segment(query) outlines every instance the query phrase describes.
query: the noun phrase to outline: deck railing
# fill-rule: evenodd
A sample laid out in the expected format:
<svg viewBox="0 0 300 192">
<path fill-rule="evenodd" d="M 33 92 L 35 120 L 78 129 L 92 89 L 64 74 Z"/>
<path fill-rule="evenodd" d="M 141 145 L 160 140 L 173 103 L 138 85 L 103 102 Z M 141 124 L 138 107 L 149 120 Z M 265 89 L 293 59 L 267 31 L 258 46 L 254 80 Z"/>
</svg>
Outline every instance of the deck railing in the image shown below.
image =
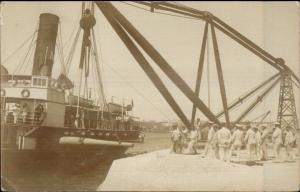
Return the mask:
<svg viewBox="0 0 300 192">
<path fill-rule="evenodd" d="M 46 116 L 46 112 L 21 112 L 19 113 L 11 111 L 2 111 L 1 114 L 1 120 L 8 124 L 15 124 L 34 125 L 41 125 Z"/>
</svg>

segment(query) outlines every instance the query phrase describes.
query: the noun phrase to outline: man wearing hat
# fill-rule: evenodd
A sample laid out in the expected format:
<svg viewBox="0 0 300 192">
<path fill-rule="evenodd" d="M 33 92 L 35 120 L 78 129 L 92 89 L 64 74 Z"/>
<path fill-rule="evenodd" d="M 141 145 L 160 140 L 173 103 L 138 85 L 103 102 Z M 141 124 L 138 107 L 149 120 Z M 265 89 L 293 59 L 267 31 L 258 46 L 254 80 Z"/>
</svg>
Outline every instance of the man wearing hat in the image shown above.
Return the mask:
<svg viewBox="0 0 300 192">
<path fill-rule="evenodd" d="M 212 138 L 213 138 L 215 134 L 215 130 L 213 126 L 213 122 L 209 121 L 208 122 L 208 129 L 209 129 L 207 137 L 207 141 L 203 154 L 205 156 L 209 155 L 208 154 L 208 153 L 212 147 Z"/>
<path fill-rule="evenodd" d="M 181 153 L 181 134 L 179 128 L 179 126 L 177 125 L 173 125 L 173 129 L 171 137 L 172 144 L 171 153 Z"/>
<path fill-rule="evenodd" d="M 266 126 L 262 125 L 261 128 L 262 132 L 261 141 L 261 160 L 268 160 L 268 149 L 267 151 L 268 143 L 268 138 L 269 132 Z"/>
<path fill-rule="evenodd" d="M 242 129 L 242 126 L 239 124 L 237 124 L 236 127 L 235 131 L 234 131 L 230 140 L 232 140 L 229 142 L 233 144 L 232 145 L 230 149 L 230 156 L 229 154 L 230 160 L 233 152 L 233 151 L 237 150 L 237 153 L 238 161 L 240 161 L 240 155 L 241 149 L 243 142 L 243 133 L 241 129 Z"/>
<path fill-rule="evenodd" d="M 295 138 L 291 130 L 291 128 L 292 127 L 288 126 L 286 128 L 286 134 L 284 143 L 284 147 L 285 147 L 288 159 L 289 160 L 293 160 L 293 155 L 292 150 L 293 144 L 295 140 Z"/>
<path fill-rule="evenodd" d="M 229 130 L 225 125 L 226 124 L 222 123 L 222 128 L 217 131 L 217 139 L 220 159 L 224 161 L 229 161 L 229 152 L 230 142 L 231 134 Z"/>
<path fill-rule="evenodd" d="M 255 151 L 257 159 L 260 160 L 261 158 L 262 153 L 261 142 L 261 132 L 258 128 L 257 126 L 255 130 L 256 142 L 256 146 Z"/>
<path fill-rule="evenodd" d="M 255 156 L 256 140 L 256 135 L 255 131 L 256 127 L 253 127 L 249 126 L 249 128 L 247 132 L 246 131 L 245 139 L 244 139 L 247 145 L 247 146 L 249 161 L 254 161 Z"/>
<path fill-rule="evenodd" d="M 272 135 L 272 140 L 274 147 L 274 152 L 276 161 L 277 160 L 280 158 L 280 150 L 283 143 L 282 138 L 282 132 L 280 128 L 280 124 L 279 123 L 275 123 L 275 126 L 274 131 Z"/>
</svg>

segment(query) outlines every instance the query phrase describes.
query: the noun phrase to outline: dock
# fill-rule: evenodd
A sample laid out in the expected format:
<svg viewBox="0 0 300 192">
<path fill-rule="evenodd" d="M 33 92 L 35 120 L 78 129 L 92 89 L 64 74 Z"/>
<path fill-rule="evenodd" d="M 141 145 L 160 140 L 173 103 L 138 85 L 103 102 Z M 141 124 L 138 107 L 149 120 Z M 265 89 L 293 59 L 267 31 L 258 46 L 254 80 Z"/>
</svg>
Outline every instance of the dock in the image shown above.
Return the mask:
<svg viewBox="0 0 300 192">
<path fill-rule="evenodd" d="M 106 178 L 102 184 L 98 187 L 97 191 L 297 191 L 299 188 L 299 161 L 275 163 L 272 161 L 268 161 L 259 166 L 249 166 L 241 164 L 226 162 L 213 158 L 205 158 L 200 155 L 192 155 L 172 154 L 167 150 L 161 150 L 145 154 L 139 155 L 114 161 Z"/>
</svg>

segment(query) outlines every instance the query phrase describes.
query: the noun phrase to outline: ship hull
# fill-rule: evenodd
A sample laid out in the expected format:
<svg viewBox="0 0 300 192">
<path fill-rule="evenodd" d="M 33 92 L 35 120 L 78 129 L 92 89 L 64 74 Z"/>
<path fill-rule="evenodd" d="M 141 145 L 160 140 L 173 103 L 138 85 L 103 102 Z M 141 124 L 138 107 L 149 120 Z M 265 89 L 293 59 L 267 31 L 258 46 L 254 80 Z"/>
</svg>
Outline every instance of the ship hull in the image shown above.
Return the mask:
<svg viewBox="0 0 300 192">
<path fill-rule="evenodd" d="M 87 129 L 65 128 L 38 126 L 28 126 L 13 124 L 1 124 L 1 151 L 5 154 L 13 154 L 17 153 L 24 154 L 28 153 L 45 154 L 50 153 L 63 154 L 80 153 L 93 154 L 111 156 L 116 156 L 124 153 L 128 148 L 133 146 L 132 142 L 138 141 L 139 131 L 133 130 L 119 130 Z M 84 140 L 84 142 L 62 142 L 62 139 L 70 139 L 75 138 L 78 140 Z"/>
</svg>

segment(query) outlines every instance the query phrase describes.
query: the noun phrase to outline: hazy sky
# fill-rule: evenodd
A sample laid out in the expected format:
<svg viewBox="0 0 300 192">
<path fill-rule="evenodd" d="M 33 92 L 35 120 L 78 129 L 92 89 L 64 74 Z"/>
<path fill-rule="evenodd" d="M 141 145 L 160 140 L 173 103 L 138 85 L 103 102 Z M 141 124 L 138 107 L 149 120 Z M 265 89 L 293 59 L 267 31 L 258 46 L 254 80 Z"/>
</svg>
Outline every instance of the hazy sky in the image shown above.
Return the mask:
<svg viewBox="0 0 300 192">
<path fill-rule="evenodd" d="M 283 57 L 288 65 L 299 77 L 299 9 L 296 2 L 181 2 L 196 9 L 209 11 L 230 25 L 276 57 Z M 97 23 L 95 28 L 98 47 L 101 47 L 101 64 L 103 65 L 105 89 L 108 101 L 113 96 L 120 98 L 133 98 L 135 102 L 134 114 L 144 119 L 153 119 L 157 120 L 177 118 L 175 114 L 133 58 L 105 19 L 101 12 L 96 8 L 96 15 Z M 114 4 L 158 50 L 190 86 L 194 89 L 204 25 L 205 22 L 148 12 L 119 2 L 114 2 Z M 2 8 L 3 23 L 1 41 L 2 46 L 1 55 L 2 61 L 27 39 L 37 27 L 39 15 L 44 12 L 56 13 L 60 18 L 63 42 L 69 38 L 74 28 L 78 27 L 81 6 L 81 2 L 6 2 Z M 276 70 L 217 30 L 217 36 L 228 99 L 229 103 L 250 89 L 256 86 L 265 79 L 275 74 Z M 209 62 L 211 95 L 211 110 L 215 113 L 221 110 L 222 106 L 211 41 L 209 41 L 209 55 L 205 59 L 204 71 L 200 93 L 200 98 L 207 104 L 207 65 Z M 271 118 L 275 120 L 277 111 L 279 91 L 278 85 L 261 105 L 254 110 L 246 119 L 250 120 L 271 109 Z M 154 68 L 163 80 L 188 117 L 190 117 L 192 105 L 180 91 L 165 76 L 153 62 L 150 62 Z M 29 45 L 22 49 L 11 59 L 4 64 L 11 74 L 24 56 Z M 77 46 L 77 55 L 73 60 L 70 78 L 77 82 L 78 53 L 80 46 Z M 229 115 L 233 121 L 252 100 L 250 100 Z M 59 74 L 61 65 L 57 62 L 54 71 L 54 76 Z M 297 103 L 299 107 L 299 89 L 294 87 Z M 112 69 L 121 74 L 130 85 L 122 80 Z M 29 67 L 22 72 L 30 75 L 32 62 Z"/>
</svg>

